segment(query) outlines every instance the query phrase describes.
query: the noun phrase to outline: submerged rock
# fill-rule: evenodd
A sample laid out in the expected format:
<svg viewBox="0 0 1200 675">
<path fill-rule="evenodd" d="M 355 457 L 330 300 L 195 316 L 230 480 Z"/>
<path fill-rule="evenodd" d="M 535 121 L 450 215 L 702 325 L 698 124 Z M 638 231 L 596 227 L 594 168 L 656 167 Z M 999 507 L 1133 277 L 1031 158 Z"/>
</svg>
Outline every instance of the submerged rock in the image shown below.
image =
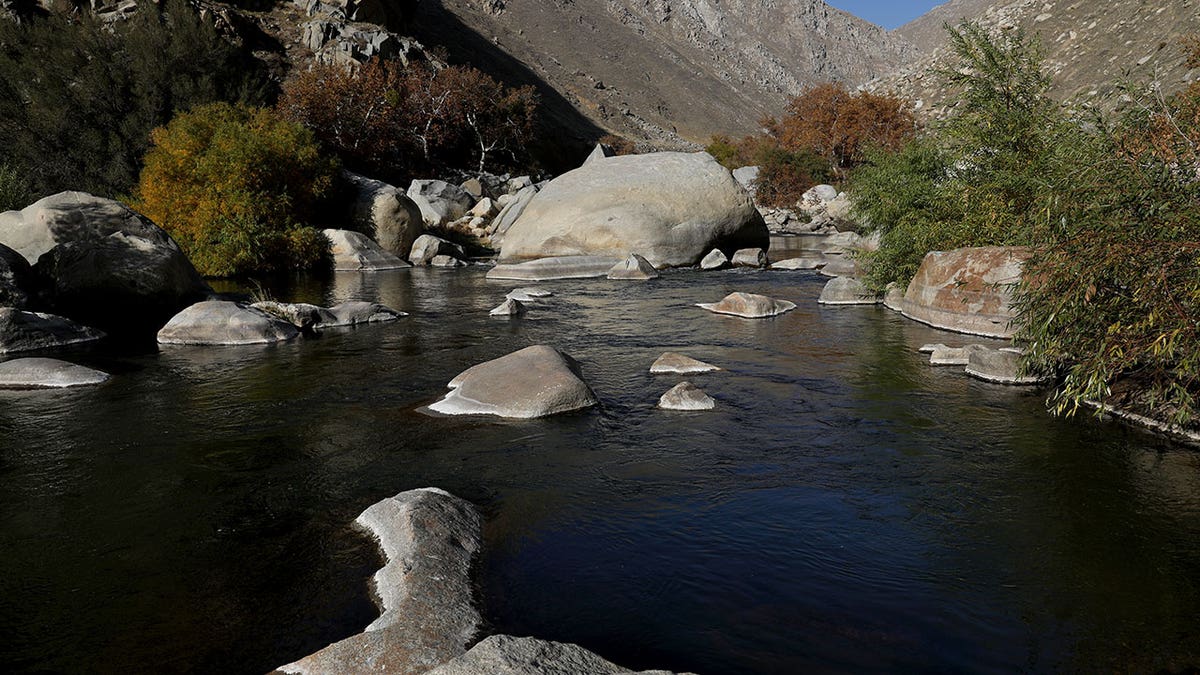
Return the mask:
<svg viewBox="0 0 1200 675">
<path fill-rule="evenodd" d="M 649 280 L 659 278 L 659 273 L 644 257 L 632 253 L 627 259 L 614 265 L 608 272 L 607 278 L 615 280 Z"/>
<path fill-rule="evenodd" d="M 730 262 L 727 256 L 721 251 L 717 249 L 713 249 L 701 260 L 700 265 L 701 269 L 706 270 L 715 270 L 724 268 L 729 266 Z"/>
<path fill-rule="evenodd" d="M 64 388 L 102 384 L 110 379 L 109 375 L 103 372 L 56 359 L 44 358 L 23 358 L 0 363 L 0 389 L 25 389 Z"/>
<path fill-rule="evenodd" d="M 299 331 L 293 324 L 279 319 L 263 311 L 230 301 L 205 301 L 190 306 L 171 319 L 158 333 L 157 340 L 159 344 L 182 345 L 208 345 L 212 346 L 265 344 L 290 340 L 299 336 Z"/>
<path fill-rule="evenodd" d="M 102 331 L 84 326 L 65 318 L 49 314 L 29 312 L 11 308 L 0 308 L 0 354 L 49 349 L 92 342 L 102 339 L 105 335 Z"/>
<path fill-rule="evenodd" d="M 369 272 L 407 268 L 412 266 L 397 256 L 385 250 L 364 234 L 347 230 L 326 229 L 322 232 L 330 242 L 334 271 L 356 271 Z"/>
<path fill-rule="evenodd" d="M 650 374 L 697 374 L 718 371 L 722 368 L 673 352 L 665 352 L 650 366 Z"/>
<path fill-rule="evenodd" d="M 511 291 L 506 295 L 506 299 L 510 299 L 525 303 L 552 297 L 553 293 L 547 290 L 529 287 L 521 287 Z"/>
<path fill-rule="evenodd" d="M 517 264 L 499 264 L 487 273 L 486 278 L 511 280 L 538 281 L 561 279 L 604 277 L 619 260 L 611 258 L 592 256 L 562 256 L 564 257 L 545 258 Z"/>
<path fill-rule="evenodd" d="M 503 262 L 562 256 L 600 256 L 618 260 L 635 250 L 655 267 L 695 265 L 709 249 L 768 248 L 770 238 L 765 224 L 747 193 L 726 169 L 705 153 L 661 152 L 617 157 L 590 163 L 556 178 L 537 193 L 504 237 L 500 254 Z"/>
<path fill-rule="evenodd" d="M 464 653 L 482 631 L 483 623 L 474 596 L 472 569 L 482 548 L 482 520 L 477 510 L 467 502 L 439 489 L 426 488 L 404 492 L 374 504 L 363 512 L 354 523 L 375 536 L 388 562 L 373 576 L 373 586 L 382 614 L 360 633 L 333 644 L 305 658 L 279 668 L 279 672 L 312 675 L 336 675 L 372 672 L 421 674 Z"/>
<path fill-rule="evenodd" d="M 964 333 L 1009 339 L 1015 332 L 1016 313 L 1012 305 L 1012 292 L 1021 277 L 1022 266 L 1029 254 L 1028 249 L 1013 247 L 979 247 L 928 253 L 907 289 L 901 305 L 904 315 L 935 327 Z"/>
<path fill-rule="evenodd" d="M 689 382 L 682 382 L 663 394 L 658 403 L 658 407 L 663 409 L 688 411 L 709 410 L 715 408 L 715 400 L 710 397 L 696 386 Z"/>
<path fill-rule="evenodd" d="M 347 301 L 331 307 L 327 310 L 333 319 L 325 318 L 314 327 L 319 329 L 323 328 L 353 326 L 363 324 L 391 322 L 408 315 L 407 313 L 390 308 L 381 304 L 363 301 Z"/>
<path fill-rule="evenodd" d="M 502 304 L 493 309 L 489 312 L 490 316 L 497 317 L 516 317 L 524 315 L 526 311 L 524 304 L 518 300 L 511 298 L 507 298 Z"/>
<path fill-rule="evenodd" d="M 599 403 L 591 389 L 581 378 L 577 362 L 551 346 L 535 345 L 468 369 L 453 379 L 448 385 L 452 391 L 441 400 L 429 406 L 432 411 L 450 415 L 493 415 L 512 418 L 536 418 L 590 407 Z"/>
<path fill-rule="evenodd" d="M 739 292 L 730 294 L 717 303 L 698 303 L 697 306 L 715 313 L 732 315 L 747 318 L 764 318 L 782 314 L 795 308 L 795 304 L 788 301 L 778 300 L 762 295 Z"/>
<path fill-rule="evenodd" d="M 836 277 L 826 283 L 818 300 L 818 304 L 833 305 L 873 305 L 879 303 L 879 297 L 873 293 L 860 281 L 851 277 Z"/>
</svg>

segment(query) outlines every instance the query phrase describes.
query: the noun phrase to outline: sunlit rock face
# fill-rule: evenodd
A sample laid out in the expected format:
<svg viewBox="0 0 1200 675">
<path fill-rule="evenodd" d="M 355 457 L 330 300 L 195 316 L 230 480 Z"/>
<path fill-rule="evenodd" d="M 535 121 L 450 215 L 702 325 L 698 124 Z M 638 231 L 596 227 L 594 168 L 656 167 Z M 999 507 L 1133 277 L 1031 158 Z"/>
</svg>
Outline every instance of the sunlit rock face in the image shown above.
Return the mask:
<svg viewBox="0 0 1200 675">
<path fill-rule="evenodd" d="M 976 247 L 928 253 L 910 284 L 900 305 L 903 315 L 936 327 L 963 333 L 1010 339 L 1016 330 L 1012 294 L 1020 279 L 1023 263 L 1029 256 L 1028 249 L 1017 247 Z"/>
</svg>

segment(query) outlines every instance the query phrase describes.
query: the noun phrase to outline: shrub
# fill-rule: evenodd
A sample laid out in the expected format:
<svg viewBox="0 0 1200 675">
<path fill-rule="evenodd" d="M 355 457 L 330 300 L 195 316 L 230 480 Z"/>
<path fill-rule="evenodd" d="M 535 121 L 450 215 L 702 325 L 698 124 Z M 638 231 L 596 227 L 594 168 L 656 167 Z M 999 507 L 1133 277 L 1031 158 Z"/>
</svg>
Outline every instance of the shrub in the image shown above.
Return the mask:
<svg viewBox="0 0 1200 675">
<path fill-rule="evenodd" d="M 725 135 L 714 136 L 705 150 L 730 170 L 746 166 L 759 166 L 760 172 L 756 184 L 756 198 L 759 203 L 769 206 L 785 207 L 794 205 L 811 186 L 834 179 L 828 162 L 809 150 L 790 151 L 783 147 L 776 138 L 765 134 L 749 135 L 737 140 Z"/>
<path fill-rule="evenodd" d="M 153 130 L 153 143 L 140 178 L 134 207 L 168 231 L 204 276 L 227 276 L 310 267 L 320 260 L 329 245 L 319 231 L 309 226 L 321 198 L 331 189 L 337 164 L 322 156 L 311 133 L 302 126 L 282 119 L 271 110 L 218 103 L 207 105 L 177 116 L 167 127 Z"/>
<path fill-rule="evenodd" d="M 279 106 L 281 114 L 310 128 L 328 148 L 343 157 L 348 166 L 392 182 L 401 182 L 413 172 L 471 168 L 481 171 L 490 165 L 517 166 L 527 158 L 522 144 L 531 132 L 539 102 L 532 87 L 506 88 L 482 72 L 470 67 L 435 68 L 419 61 L 406 68 L 395 62 L 375 60 L 360 66 L 317 65 L 285 83 Z"/>
<path fill-rule="evenodd" d="M 141 3 L 131 20 L 105 24 L 87 10 L 28 17 L 19 22 L 0 21 L 0 139 L 0 160 L 27 174 L 32 192 L 42 195 L 72 188 L 108 196 L 128 193 L 135 183 L 152 129 L 166 123 L 175 111 L 214 101 L 260 103 L 270 95 L 269 83 L 259 62 L 220 36 L 209 19 L 202 18 L 185 0 L 165 0 L 163 4 Z"/>
<path fill-rule="evenodd" d="M 0 163 L 0 212 L 25 208 L 32 200 L 32 195 L 26 179 L 22 173 L 11 165 Z"/>
</svg>

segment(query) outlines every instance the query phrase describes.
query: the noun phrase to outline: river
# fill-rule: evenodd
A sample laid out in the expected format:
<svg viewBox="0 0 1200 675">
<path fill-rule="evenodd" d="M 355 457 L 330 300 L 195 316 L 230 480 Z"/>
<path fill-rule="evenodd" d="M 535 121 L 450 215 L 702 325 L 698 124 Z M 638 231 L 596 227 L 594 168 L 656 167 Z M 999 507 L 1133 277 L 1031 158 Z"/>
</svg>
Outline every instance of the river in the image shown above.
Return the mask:
<svg viewBox="0 0 1200 675">
<path fill-rule="evenodd" d="M 479 267 L 455 271 L 422 269 L 315 280 L 277 291 L 285 299 L 331 304 L 344 299 L 372 299 L 412 314 L 398 323 L 332 331 L 293 343 L 261 348 L 102 349 L 71 354 L 73 360 L 114 373 L 114 381 L 94 390 L 0 393 L 0 659 L 7 671 L 263 673 L 362 629 L 376 615 L 367 587 L 379 555 L 349 524 L 365 506 L 407 489 L 437 485 L 477 504 L 485 515 L 486 552 L 479 568 L 485 615 L 497 631 L 579 643 L 624 666 L 716 673 L 872 672 L 1156 671 L 1200 664 L 1200 454 L 1147 433 L 1093 418 L 1057 419 L 1046 414 L 1040 392 L 974 382 L 955 368 L 933 369 L 916 349 L 925 342 L 961 343 L 969 338 L 933 330 L 879 307 L 822 308 L 815 303 L 825 279 L 810 272 L 672 271 L 653 282 L 565 281 L 540 284 L 556 293 L 519 320 L 493 320 L 487 314 L 515 284 L 488 281 Z M 573 354 L 602 402 L 598 409 L 533 421 L 435 417 L 420 412 L 466 367 L 541 342 Z M 649 364 L 671 349 L 725 368 L 691 379 L 719 402 L 712 413 L 670 413 L 653 405 L 680 378 L 648 374 Z M 714 315 L 692 306 L 734 291 L 757 292 L 798 303 L 798 310 L 758 321 Z"/>
</svg>

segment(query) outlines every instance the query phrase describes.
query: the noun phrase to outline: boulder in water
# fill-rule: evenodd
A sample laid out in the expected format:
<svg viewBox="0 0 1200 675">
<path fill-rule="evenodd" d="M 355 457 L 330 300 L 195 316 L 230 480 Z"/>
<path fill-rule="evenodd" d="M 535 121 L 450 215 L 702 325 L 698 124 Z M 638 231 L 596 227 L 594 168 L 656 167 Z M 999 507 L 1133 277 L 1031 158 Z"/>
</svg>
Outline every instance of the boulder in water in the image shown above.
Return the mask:
<svg viewBox="0 0 1200 675">
<path fill-rule="evenodd" d="M 871 305 L 878 304 L 879 298 L 876 294 L 867 289 L 861 281 L 851 277 L 836 277 L 827 282 L 819 298 L 818 303 L 828 305 Z"/>
<path fill-rule="evenodd" d="M 901 307 L 904 315 L 935 327 L 964 333 L 1009 339 L 1015 332 L 1016 313 L 1012 305 L 1013 290 L 1020 279 L 1023 264 L 1030 254 L 1026 248 L 992 246 L 928 253 L 907 289 Z"/>
<path fill-rule="evenodd" d="M 644 257 L 632 253 L 628 258 L 612 267 L 607 274 L 607 279 L 620 280 L 649 280 L 659 278 L 660 274 L 655 269 Z"/>
<path fill-rule="evenodd" d="M 441 400 L 429 406 L 432 411 L 450 415 L 493 415 L 512 418 L 536 418 L 595 406 L 598 402 L 590 387 L 581 379 L 577 362 L 551 346 L 535 345 L 468 369 L 453 379 L 448 385 L 452 391 Z"/>
<path fill-rule="evenodd" d="M 697 306 L 715 313 L 731 315 L 746 318 L 764 318 L 782 314 L 795 308 L 795 304 L 788 301 L 778 300 L 762 295 L 739 292 L 733 292 L 717 303 L 698 303 Z"/>
<path fill-rule="evenodd" d="M 715 408 L 715 400 L 690 382 L 682 382 L 663 394 L 658 403 L 658 407 L 663 409 L 688 411 L 709 410 Z"/>
<path fill-rule="evenodd" d="M 583 278 L 604 277 L 620 261 L 612 258 L 593 256 L 565 256 L 541 259 L 515 264 L 499 264 L 487 273 L 486 278 L 493 279 L 536 281 Z"/>
<path fill-rule="evenodd" d="M 457 258 L 465 258 L 465 253 L 462 247 L 445 239 L 428 234 L 423 234 L 415 240 L 409 254 L 409 261 L 415 265 L 428 265 L 439 256 L 447 256 Z"/>
<path fill-rule="evenodd" d="M 381 249 L 397 257 L 407 256 L 415 239 L 424 229 L 423 216 L 417 204 L 407 196 L 404 190 L 383 182 L 343 170 L 343 175 L 352 190 L 353 198 L 350 205 L 350 215 L 356 229 L 371 236 Z"/>
<path fill-rule="evenodd" d="M 358 232 L 346 230 L 327 229 L 322 232 L 330 240 L 334 271 L 357 271 L 368 272 L 399 269 L 411 267 L 408 262 L 385 250 L 367 236 Z"/>
<path fill-rule="evenodd" d="M 1010 385 L 1036 385 L 1041 383 L 1042 379 L 1036 376 L 1022 375 L 1020 371 L 1020 353 L 1010 349 L 993 350 L 989 349 L 976 349 L 969 352 L 968 357 L 968 363 L 965 370 L 967 374 L 977 379 L 992 383 Z"/>
<path fill-rule="evenodd" d="M 160 344 L 177 345 L 246 345 L 274 343 L 293 339 L 299 336 L 299 331 L 293 324 L 279 319 L 263 311 L 230 301 L 204 301 L 190 306 L 171 319 L 158 333 L 157 340 Z"/>
<path fill-rule="evenodd" d="M 717 249 L 713 249 L 701 260 L 700 265 L 701 269 L 706 270 L 715 270 L 727 267 L 730 263 L 729 258 L 721 251 Z"/>
<path fill-rule="evenodd" d="M 731 261 L 734 266 L 739 267 L 765 268 L 770 263 L 766 252 L 760 248 L 748 248 L 736 251 Z"/>
<path fill-rule="evenodd" d="M 524 315 L 526 311 L 524 304 L 518 300 L 508 298 L 500 305 L 493 309 L 489 312 L 490 316 L 497 317 L 518 317 Z"/>
<path fill-rule="evenodd" d="M 103 372 L 56 359 L 44 358 L 23 358 L 0 363 L 0 389 L 29 389 L 64 388 L 102 384 L 110 379 L 109 375 Z"/>
<path fill-rule="evenodd" d="M 675 352 L 665 352 L 650 366 L 650 374 L 698 374 L 722 370 L 718 367 Z"/>
<path fill-rule="evenodd" d="M 92 342 L 102 339 L 105 335 L 102 331 L 84 326 L 65 318 L 49 314 L 31 312 L 10 308 L 0 308 L 0 354 L 50 349 Z"/>
<path fill-rule="evenodd" d="M 978 351 L 988 351 L 987 347 L 975 343 L 961 347 L 949 347 L 945 345 L 936 345 L 930 353 L 930 364 L 934 366 L 964 366 L 969 365 L 971 353 Z"/>
</svg>

